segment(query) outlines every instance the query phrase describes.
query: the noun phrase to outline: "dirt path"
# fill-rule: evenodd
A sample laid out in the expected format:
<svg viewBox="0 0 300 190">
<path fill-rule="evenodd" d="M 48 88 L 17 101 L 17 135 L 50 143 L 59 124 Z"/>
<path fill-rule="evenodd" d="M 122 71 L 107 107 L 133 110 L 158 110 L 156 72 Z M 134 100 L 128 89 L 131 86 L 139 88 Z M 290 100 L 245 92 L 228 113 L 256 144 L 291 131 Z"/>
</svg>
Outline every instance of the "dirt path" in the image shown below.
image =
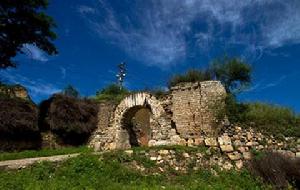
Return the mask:
<svg viewBox="0 0 300 190">
<path fill-rule="evenodd" d="M 67 159 L 70 158 L 78 156 L 81 153 L 73 153 L 75 154 L 59 155 L 46 157 L 28 158 L 21 159 L 15 160 L 0 161 L 0 169 L 4 169 L 8 170 L 13 169 L 18 169 L 25 168 L 35 163 L 41 162 L 44 161 L 55 162 L 59 162 Z"/>
</svg>

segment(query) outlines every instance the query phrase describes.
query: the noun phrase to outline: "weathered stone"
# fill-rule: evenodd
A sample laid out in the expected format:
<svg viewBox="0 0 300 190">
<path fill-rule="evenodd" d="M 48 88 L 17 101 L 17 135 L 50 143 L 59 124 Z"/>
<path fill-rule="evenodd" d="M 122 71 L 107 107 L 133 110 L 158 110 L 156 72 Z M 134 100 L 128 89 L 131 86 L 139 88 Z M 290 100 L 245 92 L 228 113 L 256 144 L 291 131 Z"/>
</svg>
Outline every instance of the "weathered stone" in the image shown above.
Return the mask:
<svg viewBox="0 0 300 190">
<path fill-rule="evenodd" d="M 151 147 L 156 145 L 156 140 L 151 140 L 148 142 L 148 146 Z"/>
<path fill-rule="evenodd" d="M 191 156 L 187 153 L 185 151 L 182 155 L 184 156 L 182 157 L 188 158 Z"/>
<path fill-rule="evenodd" d="M 296 155 L 297 158 L 300 158 L 300 152 L 297 152 Z"/>
<path fill-rule="evenodd" d="M 194 146 L 194 140 L 190 138 L 189 140 L 188 138 L 187 145 L 190 146 Z"/>
<path fill-rule="evenodd" d="M 215 147 L 219 146 L 218 145 L 217 140 L 215 138 L 209 137 L 211 138 L 206 138 L 205 141 L 204 140 L 206 146 Z"/>
<path fill-rule="evenodd" d="M 249 132 L 246 133 L 247 139 L 248 140 L 250 140 L 248 141 L 252 140 L 253 137 L 251 133 Z"/>
<path fill-rule="evenodd" d="M 242 144 L 243 143 L 239 140 L 235 140 L 233 143 L 234 146 L 241 146 Z"/>
<path fill-rule="evenodd" d="M 232 152 L 234 150 L 232 145 L 220 145 L 221 151 L 224 152 Z"/>
<path fill-rule="evenodd" d="M 233 153 L 229 153 L 226 155 L 230 158 L 229 159 L 234 161 L 237 160 L 241 159 L 241 154 L 237 152 L 231 152 Z"/>
<path fill-rule="evenodd" d="M 230 170 L 234 167 L 233 166 L 230 162 L 226 161 L 222 166 L 222 168 L 224 168 L 226 170 Z"/>
<path fill-rule="evenodd" d="M 246 151 L 248 151 L 248 147 L 238 147 L 240 148 L 236 149 L 242 153 Z"/>
<path fill-rule="evenodd" d="M 237 160 L 239 161 L 235 161 L 235 165 L 237 169 L 241 169 L 243 166 L 243 161 L 241 160 Z"/>
<path fill-rule="evenodd" d="M 204 143 L 204 139 L 202 138 L 195 138 L 194 141 L 195 146 L 203 145 Z"/>
<path fill-rule="evenodd" d="M 133 154 L 133 150 L 126 150 L 123 152 L 129 156 L 132 156 Z"/>
<path fill-rule="evenodd" d="M 244 159 L 246 160 L 250 160 L 252 157 L 251 152 L 243 152 L 242 154 Z"/>
<path fill-rule="evenodd" d="M 218 137 L 219 146 L 220 145 L 231 145 L 232 143 L 231 142 L 231 138 L 228 136 L 220 136 L 222 137 Z"/>
<path fill-rule="evenodd" d="M 165 156 L 169 154 L 169 150 L 159 150 L 159 154 L 163 156 Z"/>
</svg>

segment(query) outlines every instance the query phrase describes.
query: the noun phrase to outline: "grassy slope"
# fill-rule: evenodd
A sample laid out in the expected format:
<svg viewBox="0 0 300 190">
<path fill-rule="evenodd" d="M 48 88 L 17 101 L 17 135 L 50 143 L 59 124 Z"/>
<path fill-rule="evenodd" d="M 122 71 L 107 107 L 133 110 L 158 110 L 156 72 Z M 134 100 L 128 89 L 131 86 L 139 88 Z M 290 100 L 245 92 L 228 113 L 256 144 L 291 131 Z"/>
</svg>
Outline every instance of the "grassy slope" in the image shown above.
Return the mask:
<svg viewBox="0 0 300 190">
<path fill-rule="evenodd" d="M 41 163 L 29 168 L 19 171 L 0 171 L 0 190 L 11 189 L 17 190 L 20 189 L 119 189 L 173 189 L 258 189 L 267 189 L 262 183 L 250 176 L 247 171 L 237 172 L 232 171 L 228 172 L 219 172 L 217 176 L 212 175 L 209 171 L 203 170 L 186 174 L 181 174 L 170 172 L 164 174 L 148 175 L 146 176 L 125 166 L 126 159 L 123 159 L 125 155 L 120 155 L 120 151 L 116 153 L 104 156 L 99 161 L 99 156 L 93 155 L 87 153 L 75 158 L 70 159 L 59 165 L 59 167 L 49 163 Z M 144 161 L 147 165 L 150 161 Z"/>
<path fill-rule="evenodd" d="M 26 158 L 42 157 L 49 156 L 59 155 L 77 153 L 84 152 L 88 152 L 92 151 L 88 148 L 84 146 L 80 147 L 69 147 L 57 149 L 51 149 L 33 150 L 29 150 L 18 152 L 10 152 L 0 153 L 0 161 L 8 160 L 12 160 Z"/>
</svg>

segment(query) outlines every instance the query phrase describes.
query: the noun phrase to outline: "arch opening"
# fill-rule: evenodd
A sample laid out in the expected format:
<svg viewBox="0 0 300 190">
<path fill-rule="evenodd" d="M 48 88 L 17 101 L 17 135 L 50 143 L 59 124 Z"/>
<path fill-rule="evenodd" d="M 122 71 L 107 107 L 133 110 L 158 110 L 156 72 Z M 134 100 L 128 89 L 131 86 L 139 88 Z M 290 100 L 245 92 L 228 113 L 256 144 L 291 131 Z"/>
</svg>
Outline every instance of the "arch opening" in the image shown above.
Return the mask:
<svg viewBox="0 0 300 190">
<path fill-rule="evenodd" d="M 126 135 L 123 135 L 124 138 L 123 142 L 127 142 L 130 148 L 131 147 L 144 146 L 148 146 L 148 143 L 151 138 L 151 121 L 152 115 L 151 110 L 149 106 L 134 106 L 126 111 L 123 116 L 121 124 L 122 129 L 125 131 Z"/>
</svg>

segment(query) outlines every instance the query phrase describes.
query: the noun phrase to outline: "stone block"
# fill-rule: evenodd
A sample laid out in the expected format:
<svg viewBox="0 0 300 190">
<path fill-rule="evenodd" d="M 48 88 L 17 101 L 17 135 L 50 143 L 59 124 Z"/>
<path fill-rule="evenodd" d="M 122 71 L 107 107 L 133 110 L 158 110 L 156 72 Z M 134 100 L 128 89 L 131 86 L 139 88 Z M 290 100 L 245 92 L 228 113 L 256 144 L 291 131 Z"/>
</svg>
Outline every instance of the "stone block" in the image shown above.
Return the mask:
<svg viewBox="0 0 300 190">
<path fill-rule="evenodd" d="M 237 160 L 239 161 L 235 161 L 235 165 L 237 169 L 241 169 L 243 166 L 243 161 L 241 160 Z"/>
<path fill-rule="evenodd" d="M 232 145 L 220 145 L 221 151 L 224 152 L 232 152 L 234 150 Z"/>
<path fill-rule="evenodd" d="M 123 152 L 129 156 L 132 156 L 133 154 L 133 150 L 126 150 Z"/>
<path fill-rule="evenodd" d="M 242 154 L 244 159 L 246 160 L 250 160 L 252 157 L 252 156 L 251 152 L 243 152 Z"/>
<path fill-rule="evenodd" d="M 218 145 L 218 144 L 216 139 L 211 137 L 212 138 L 206 138 L 205 141 L 204 140 L 206 146 L 213 147 L 217 147 Z"/>
<path fill-rule="evenodd" d="M 222 137 L 218 137 L 219 146 L 220 145 L 231 145 L 232 144 L 231 139 L 229 136 L 220 136 Z"/>
<path fill-rule="evenodd" d="M 235 151 L 236 152 L 228 153 L 227 156 L 228 156 L 230 160 L 235 161 L 241 159 L 241 154 L 240 153 Z"/>
<path fill-rule="evenodd" d="M 300 158 L 300 152 L 297 152 L 296 155 L 297 158 Z"/>
<path fill-rule="evenodd" d="M 195 146 L 203 145 L 204 143 L 204 139 L 202 138 L 195 138 L 194 141 Z"/>
</svg>

